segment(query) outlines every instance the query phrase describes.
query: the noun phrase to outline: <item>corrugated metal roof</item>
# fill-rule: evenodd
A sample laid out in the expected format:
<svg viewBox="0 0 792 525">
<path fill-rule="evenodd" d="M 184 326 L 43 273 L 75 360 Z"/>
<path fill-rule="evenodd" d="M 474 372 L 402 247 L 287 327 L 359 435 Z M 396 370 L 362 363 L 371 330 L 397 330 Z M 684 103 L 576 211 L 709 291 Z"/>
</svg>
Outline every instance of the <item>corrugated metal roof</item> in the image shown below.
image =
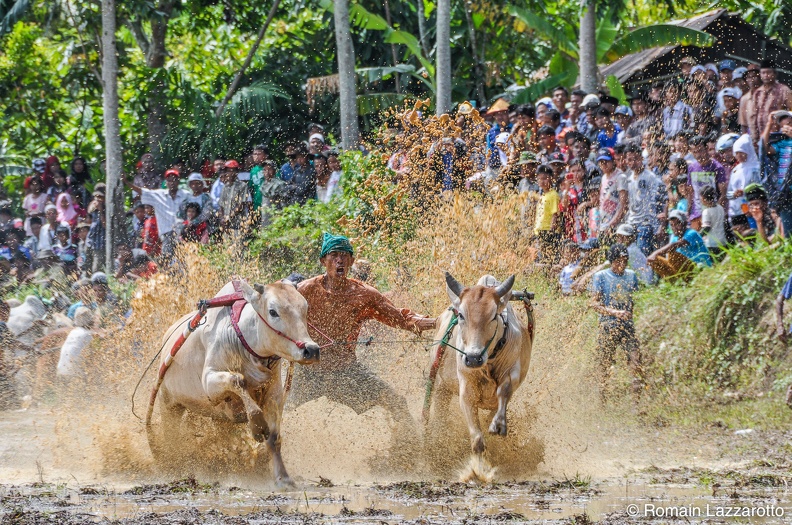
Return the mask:
<svg viewBox="0 0 792 525">
<path fill-rule="evenodd" d="M 615 75 L 622 83 L 626 82 L 632 74 L 639 70 L 646 68 L 650 63 L 668 53 L 680 46 L 666 46 L 651 49 L 625 56 L 609 65 L 602 67 L 600 70 L 603 76 Z M 728 13 L 728 9 L 718 9 L 687 19 L 671 21 L 667 23 L 702 31 L 708 27 L 715 21 Z"/>
</svg>

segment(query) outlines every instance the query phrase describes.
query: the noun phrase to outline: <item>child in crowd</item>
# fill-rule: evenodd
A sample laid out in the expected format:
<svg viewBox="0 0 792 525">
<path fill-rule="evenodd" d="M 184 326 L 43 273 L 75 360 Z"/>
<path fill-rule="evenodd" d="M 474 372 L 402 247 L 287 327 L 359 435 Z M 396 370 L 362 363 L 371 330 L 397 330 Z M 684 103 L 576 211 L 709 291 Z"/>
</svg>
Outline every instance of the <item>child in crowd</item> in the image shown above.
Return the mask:
<svg viewBox="0 0 792 525">
<path fill-rule="evenodd" d="M 149 205 L 145 205 L 146 221 L 145 219 L 142 236 L 142 248 L 149 256 L 156 257 L 160 255 L 161 251 L 161 242 L 159 238 L 156 218 L 154 208 Z"/>
<path fill-rule="evenodd" d="M 687 173 L 688 165 L 686 160 L 678 158 L 670 162 L 667 176 L 668 198 L 669 203 L 668 207 L 669 211 L 675 209 L 687 213 L 689 207 L 688 202 L 688 177 Z"/>
<path fill-rule="evenodd" d="M 78 269 L 81 274 L 86 273 L 88 269 L 85 264 L 87 259 L 87 239 L 90 228 L 90 224 L 83 222 L 77 223 L 76 232 L 78 241 L 77 242 L 77 254 L 78 252 L 77 265 Z"/>
<path fill-rule="evenodd" d="M 702 229 L 700 233 L 703 236 L 705 245 L 715 259 L 719 254 L 727 243 L 725 228 L 725 212 L 722 206 L 717 203 L 717 198 L 715 188 L 711 186 L 707 186 L 702 189 L 701 195 L 704 208 L 702 212 Z"/>
<path fill-rule="evenodd" d="M 586 239 L 594 239 L 598 238 L 601 224 L 600 201 L 601 177 L 595 177 L 590 180 L 586 186 L 586 193 L 588 200 L 585 206 L 581 206 L 581 210 L 585 213 L 584 221 L 585 229 L 585 235 Z"/>
<path fill-rule="evenodd" d="M 30 251 L 31 257 L 35 259 L 39 252 L 39 238 L 41 231 L 43 222 L 41 217 L 31 217 L 30 222 L 31 235 L 26 238 L 24 242 L 24 247 Z"/>
<path fill-rule="evenodd" d="M 47 191 L 47 197 L 49 202 L 56 203 L 58 196 L 68 191 L 67 178 L 66 172 L 62 170 L 59 170 L 54 173 L 53 177 L 54 181 L 52 186 Z"/>
<path fill-rule="evenodd" d="M 196 242 L 201 244 L 205 244 L 209 243 L 208 225 L 205 220 L 199 222 L 201 215 L 201 206 L 194 202 L 187 202 L 185 208 L 185 219 L 181 226 L 181 240 L 188 242 Z"/>
<path fill-rule="evenodd" d="M 540 251 L 545 264 L 552 264 L 559 259 L 557 244 L 559 239 L 558 230 L 559 216 L 558 212 L 560 200 L 559 194 L 552 185 L 553 170 L 547 165 L 540 165 L 537 171 L 537 182 L 542 193 L 536 211 L 534 234 L 538 237 Z"/>
<path fill-rule="evenodd" d="M 56 228 L 56 240 L 52 247 L 52 253 L 57 256 L 63 267 L 64 272 L 68 275 L 77 273 L 77 264 L 78 252 L 77 247 L 71 242 L 71 229 L 66 224 L 62 224 Z"/>
<path fill-rule="evenodd" d="M 41 177 L 37 175 L 30 178 L 29 188 L 30 192 L 25 196 L 22 207 L 25 211 L 25 221 L 24 225 L 26 235 L 32 235 L 29 223 L 30 218 L 35 216 L 39 217 L 43 215 L 47 201 L 47 195 L 44 191 Z"/>
<path fill-rule="evenodd" d="M 561 202 L 559 209 L 562 215 L 564 228 L 564 237 L 578 243 L 582 242 L 587 238 L 584 224 L 578 212 L 578 207 L 582 201 L 583 193 L 583 186 L 585 179 L 585 163 L 579 159 L 571 162 L 566 175 L 565 188 L 562 193 Z"/>
</svg>

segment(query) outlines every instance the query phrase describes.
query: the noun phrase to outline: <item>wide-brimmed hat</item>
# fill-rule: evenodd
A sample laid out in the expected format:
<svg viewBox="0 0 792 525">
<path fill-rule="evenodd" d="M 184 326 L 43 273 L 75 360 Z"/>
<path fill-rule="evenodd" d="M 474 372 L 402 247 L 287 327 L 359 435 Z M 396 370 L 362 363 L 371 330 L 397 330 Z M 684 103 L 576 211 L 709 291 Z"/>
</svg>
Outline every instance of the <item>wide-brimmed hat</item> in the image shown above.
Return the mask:
<svg viewBox="0 0 792 525">
<path fill-rule="evenodd" d="M 534 164 L 539 164 L 539 163 L 534 152 L 527 151 L 523 151 L 520 155 L 517 165 Z"/>
</svg>

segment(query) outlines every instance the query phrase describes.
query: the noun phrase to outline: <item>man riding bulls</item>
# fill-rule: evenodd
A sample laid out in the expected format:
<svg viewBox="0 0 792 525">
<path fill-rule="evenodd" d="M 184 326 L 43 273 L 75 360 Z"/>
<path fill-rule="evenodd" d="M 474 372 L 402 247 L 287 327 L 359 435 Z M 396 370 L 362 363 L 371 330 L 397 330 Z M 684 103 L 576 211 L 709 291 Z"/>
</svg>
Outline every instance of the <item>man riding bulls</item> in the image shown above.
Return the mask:
<svg viewBox="0 0 792 525">
<path fill-rule="evenodd" d="M 324 233 L 320 261 L 326 270 L 324 274 L 302 281 L 297 287 L 308 303 L 308 322 L 317 328 L 321 334 L 311 326 L 310 334 L 317 342 L 329 337 L 335 343 L 322 350 L 322 359 L 316 365 L 296 367 L 290 402 L 297 406 L 322 396 L 350 407 L 358 414 L 378 405 L 387 408 L 396 421 L 412 424 L 406 401 L 385 382 L 376 376 L 364 365 L 357 361 L 356 345 L 363 323 L 368 320 L 375 320 L 392 327 L 419 332 L 435 328 L 436 320 L 396 307 L 375 288 L 347 276 L 355 260 L 353 247 L 346 237 Z"/>
</svg>

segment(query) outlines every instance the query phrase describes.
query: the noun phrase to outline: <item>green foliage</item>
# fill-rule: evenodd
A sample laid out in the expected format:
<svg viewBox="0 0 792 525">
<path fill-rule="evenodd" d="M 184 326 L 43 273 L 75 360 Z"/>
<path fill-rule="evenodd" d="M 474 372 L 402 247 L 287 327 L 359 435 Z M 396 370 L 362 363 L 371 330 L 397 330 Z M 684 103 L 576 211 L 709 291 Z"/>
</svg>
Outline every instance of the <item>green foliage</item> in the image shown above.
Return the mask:
<svg viewBox="0 0 792 525">
<path fill-rule="evenodd" d="M 764 386 L 773 379 L 767 376 L 768 370 L 776 368 L 784 353 L 774 341 L 774 301 L 792 267 L 792 245 L 787 243 L 776 249 L 765 246 L 756 250 L 740 247 L 729 248 L 727 260 L 711 269 L 705 269 L 687 286 L 664 283 L 639 293 L 638 302 L 645 349 L 655 352 L 653 370 L 660 376 L 656 379 L 674 389 L 688 383 L 700 383 L 710 389 L 725 388 L 756 389 Z"/>
<path fill-rule="evenodd" d="M 648 27 L 638 28 L 619 38 L 605 51 L 604 58 L 607 62 L 612 62 L 622 57 L 640 50 L 669 45 L 675 45 L 705 47 L 711 47 L 715 41 L 714 37 L 708 33 L 670 24 L 656 24 Z"/>
</svg>

